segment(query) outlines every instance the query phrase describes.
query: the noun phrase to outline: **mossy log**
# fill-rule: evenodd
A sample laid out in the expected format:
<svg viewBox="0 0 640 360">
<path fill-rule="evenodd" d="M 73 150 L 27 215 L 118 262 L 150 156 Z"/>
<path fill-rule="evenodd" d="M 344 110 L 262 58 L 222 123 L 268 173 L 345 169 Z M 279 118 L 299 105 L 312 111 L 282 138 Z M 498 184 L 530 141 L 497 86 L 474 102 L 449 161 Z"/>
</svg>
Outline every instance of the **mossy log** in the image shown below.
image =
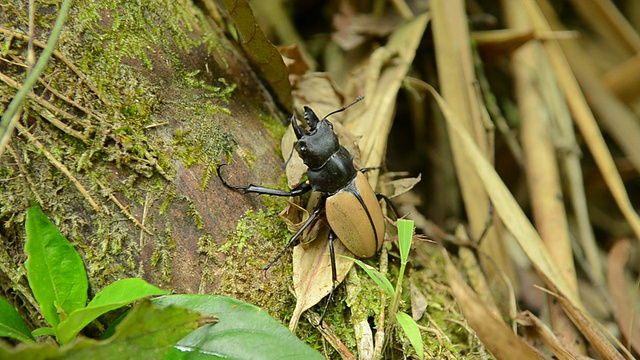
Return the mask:
<svg viewBox="0 0 640 360">
<path fill-rule="evenodd" d="M 37 202 L 82 256 L 89 276 L 91 296 L 114 280 L 135 276 L 177 293 L 225 293 L 266 307 L 276 318 L 284 305 L 282 298 L 293 300 L 282 280 L 283 264 L 265 279 L 256 271 L 282 247 L 277 240 L 287 232 L 277 220 L 277 210 L 267 208 L 259 197 L 241 195 L 224 188 L 214 172 L 218 163 L 231 162 L 226 172 L 233 181 L 275 184 L 280 182 L 282 160 L 278 152 L 284 117 L 261 81 L 251 69 L 243 53 L 221 28 L 223 21 L 212 19 L 210 12 L 189 2 L 138 1 L 134 2 L 102 1 L 74 1 L 54 56 L 24 106 L 23 115 L 0 162 L 1 213 L 0 244 L 0 295 L 10 300 L 36 326 L 44 325 L 29 289 L 24 268 L 24 223 L 27 207 Z M 28 2 L 17 1 L 0 11 L 0 38 L 4 48 L 0 65 L 0 108 L 5 109 L 26 76 L 28 45 Z M 56 4 L 36 2 L 36 24 L 33 36 L 36 57 L 40 55 L 58 11 Z M 264 221 L 269 224 L 252 233 L 237 235 L 236 228 Z M 225 246 L 234 251 L 218 251 L 226 243 L 234 245 L 239 238 L 248 246 Z"/>
</svg>

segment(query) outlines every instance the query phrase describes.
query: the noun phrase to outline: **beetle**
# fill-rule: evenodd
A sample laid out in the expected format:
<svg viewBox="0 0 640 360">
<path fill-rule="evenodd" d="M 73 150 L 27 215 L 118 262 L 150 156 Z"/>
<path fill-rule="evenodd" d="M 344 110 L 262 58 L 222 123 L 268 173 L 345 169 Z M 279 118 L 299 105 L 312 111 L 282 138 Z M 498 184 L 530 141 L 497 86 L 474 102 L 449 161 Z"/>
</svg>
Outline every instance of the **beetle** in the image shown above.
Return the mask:
<svg viewBox="0 0 640 360">
<path fill-rule="evenodd" d="M 320 321 L 321 323 L 337 283 L 337 276 L 333 243 L 337 237 L 346 248 L 359 258 L 369 258 L 379 251 L 384 240 L 385 220 L 378 200 L 382 198 L 390 205 L 389 199 L 383 195 L 375 193 L 365 176 L 365 172 L 374 168 L 355 169 L 352 155 L 344 146 L 340 145 L 338 138 L 328 117 L 345 110 L 363 98 L 358 96 L 351 104 L 329 113 L 321 121 L 311 108 L 304 106 L 304 116 L 308 130 L 299 125 L 295 114 L 289 119 L 297 139 L 294 147 L 307 167 L 307 180 L 289 191 L 274 189 L 250 184 L 246 186 L 235 186 L 228 184 L 221 174 L 221 168 L 227 164 L 220 164 L 217 169 L 218 175 L 223 185 L 230 189 L 245 193 L 252 193 L 276 196 L 299 196 L 312 190 L 321 194 L 319 201 L 310 217 L 291 238 L 283 250 L 265 269 L 275 263 L 284 253 L 319 216 L 324 211 L 330 230 L 328 239 L 332 273 L 332 288 L 327 299 Z"/>
</svg>

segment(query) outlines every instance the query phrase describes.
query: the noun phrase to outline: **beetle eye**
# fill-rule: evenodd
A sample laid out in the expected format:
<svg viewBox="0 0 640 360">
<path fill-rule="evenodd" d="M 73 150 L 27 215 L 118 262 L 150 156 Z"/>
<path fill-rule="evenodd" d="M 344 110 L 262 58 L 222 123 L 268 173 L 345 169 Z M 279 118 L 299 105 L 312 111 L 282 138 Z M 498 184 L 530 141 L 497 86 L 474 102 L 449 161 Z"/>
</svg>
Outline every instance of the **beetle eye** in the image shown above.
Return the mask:
<svg viewBox="0 0 640 360">
<path fill-rule="evenodd" d="M 299 152 L 304 153 L 306 152 L 308 148 L 305 142 L 299 142 L 298 144 L 298 148 Z"/>
</svg>

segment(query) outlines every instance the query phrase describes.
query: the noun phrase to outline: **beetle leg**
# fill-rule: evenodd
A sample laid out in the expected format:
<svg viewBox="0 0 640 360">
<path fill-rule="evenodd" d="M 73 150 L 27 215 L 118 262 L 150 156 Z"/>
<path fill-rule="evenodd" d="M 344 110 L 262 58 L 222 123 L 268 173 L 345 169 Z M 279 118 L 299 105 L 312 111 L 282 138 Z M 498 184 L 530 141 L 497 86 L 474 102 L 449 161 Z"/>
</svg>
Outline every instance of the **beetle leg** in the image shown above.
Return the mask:
<svg viewBox="0 0 640 360">
<path fill-rule="evenodd" d="M 217 168 L 218 176 L 221 181 L 225 187 L 238 191 L 245 193 L 253 193 L 269 195 L 276 196 L 298 196 L 303 194 L 311 190 L 311 186 L 308 182 L 304 182 L 295 187 L 291 191 L 287 191 L 259 186 L 257 186 L 250 184 L 247 186 L 234 186 L 227 183 L 222 176 L 221 172 L 221 168 L 228 164 L 220 164 Z"/>
<path fill-rule="evenodd" d="M 281 252 L 265 267 L 261 270 L 267 270 L 277 262 L 291 246 L 295 241 L 309 226 L 318 216 L 324 208 L 325 204 L 325 199 L 326 198 L 322 197 L 318 205 L 312 214 L 306 222 L 302 226 L 292 237 Z"/>
<path fill-rule="evenodd" d="M 398 214 L 397 210 L 388 197 L 380 193 L 376 193 L 376 198 L 379 200 L 384 200 L 387 205 L 392 212 L 396 220 L 398 219 Z"/>
<path fill-rule="evenodd" d="M 377 166 L 379 167 L 367 167 L 359 169 L 360 172 L 364 174 L 365 173 L 373 170 L 377 170 L 381 169 L 381 166 Z"/>
<path fill-rule="evenodd" d="M 333 244 L 336 237 L 337 237 L 335 233 L 331 230 L 329 234 L 329 238 L 328 238 L 330 258 L 332 274 L 332 287 L 330 292 L 327 298 L 322 314 L 318 323 L 318 327 L 319 326 L 323 327 L 323 321 L 334 291 L 336 286 L 337 280 L 337 274 L 335 257 L 334 244 Z"/>
</svg>

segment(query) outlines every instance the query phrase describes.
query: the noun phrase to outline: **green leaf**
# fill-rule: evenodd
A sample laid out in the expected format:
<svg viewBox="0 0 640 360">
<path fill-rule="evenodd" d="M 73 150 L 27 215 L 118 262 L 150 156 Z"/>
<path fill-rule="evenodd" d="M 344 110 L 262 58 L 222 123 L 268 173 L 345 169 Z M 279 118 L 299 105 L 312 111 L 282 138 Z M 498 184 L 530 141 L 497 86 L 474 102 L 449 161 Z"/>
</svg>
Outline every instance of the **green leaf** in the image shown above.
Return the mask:
<svg viewBox="0 0 640 360">
<path fill-rule="evenodd" d="M 100 316 L 110 311 L 127 305 L 133 302 L 152 295 L 162 295 L 170 292 L 158 288 L 149 284 L 142 279 L 132 278 L 117 281 L 109 285 L 96 295 L 86 308 L 76 310 L 69 315 L 69 317 L 60 323 L 57 330 L 58 341 L 62 344 L 66 344 L 73 340 L 80 331 L 88 324 Z"/>
<path fill-rule="evenodd" d="M 166 359 L 295 359 L 324 359 L 321 355 L 306 345 L 285 327 L 259 308 L 241 301 L 222 296 L 198 295 L 168 295 L 151 300 L 158 305 L 176 305 L 204 313 L 217 315 L 219 321 L 215 326 L 203 327 L 193 332 L 183 339 L 171 350 Z"/>
<path fill-rule="evenodd" d="M 406 263 L 408 262 L 408 258 L 411 246 L 414 228 L 414 221 L 410 220 L 400 219 L 397 222 L 399 246 L 401 262 Z"/>
<path fill-rule="evenodd" d="M 27 276 L 29 284 L 40 307 L 45 319 L 55 330 L 61 319 L 75 310 L 82 308 L 86 305 L 88 284 L 85 270 L 81 258 L 73 247 L 48 219 L 37 205 L 28 209 L 26 223 L 26 237 L 25 252 L 28 256 L 25 266 L 28 272 Z"/>
<path fill-rule="evenodd" d="M 33 337 L 46 336 L 55 336 L 55 334 L 56 334 L 54 329 L 50 327 L 42 327 L 34 330 L 31 333 Z"/>
<path fill-rule="evenodd" d="M 66 353 L 65 359 L 162 359 L 180 339 L 199 327 L 216 321 L 214 317 L 176 306 L 170 307 L 160 307 L 148 301 L 143 301 L 132 309 L 117 327 L 115 334 L 106 340 L 99 341 L 84 338 L 80 338 L 65 347 Z"/>
<path fill-rule="evenodd" d="M 27 326 L 18 313 L 8 301 L 2 297 L 0 297 L 0 337 L 9 337 L 24 342 L 33 342 L 34 340 Z"/>
<path fill-rule="evenodd" d="M 381 288 L 391 297 L 393 297 L 395 293 L 395 290 L 390 282 L 382 273 L 359 260 L 346 256 L 339 255 L 345 258 L 349 259 L 354 262 L 361 267 L 376 284 Z"/>
<path fill-rule="evenodd" d="M 398 322 L 401 326 L 416 352 L 416 353 L 420 359 L 424 359 L 424 352 L 422 338 L 417 323 L 408 315 L 405 313 L 399 312 L 395 314 L 395 315 Z"/>
<path fill-rule="evenodd" d="M 63 359 L 67 360 L 76 359 L 116 359 L 120 360 L 133 359 L 162 359 L 175 344 L 179 340 L 200 326 L 207 324 L 211 324 L 214 320 L 211 316 L 205 315 L 179 307 L 159 307 L 148 301 L 144 301 L 134 307 L 117 327 L 116 331 L 113 336 L 106 340 L 97 340 L 81 337 L 66 345 L 62 346 L 52 343 L 36 343 L 10 348 L 0 341 L 0 359 L 20 359 L 41 360 Z"/>
<path fill-rule="evenodd" d="M 40 360 L 47 360 L 62 359 L 58 345 L 53 342 L 37 343 L 24 343 L 14 347 L 5 342 L 0 342 L 0 359 L 17 359 Z"/>
</svg>

